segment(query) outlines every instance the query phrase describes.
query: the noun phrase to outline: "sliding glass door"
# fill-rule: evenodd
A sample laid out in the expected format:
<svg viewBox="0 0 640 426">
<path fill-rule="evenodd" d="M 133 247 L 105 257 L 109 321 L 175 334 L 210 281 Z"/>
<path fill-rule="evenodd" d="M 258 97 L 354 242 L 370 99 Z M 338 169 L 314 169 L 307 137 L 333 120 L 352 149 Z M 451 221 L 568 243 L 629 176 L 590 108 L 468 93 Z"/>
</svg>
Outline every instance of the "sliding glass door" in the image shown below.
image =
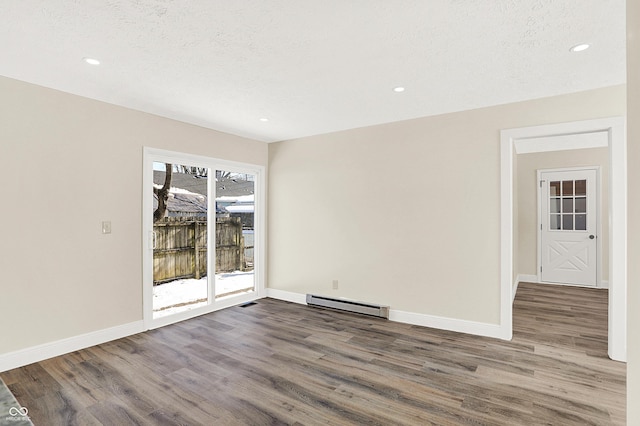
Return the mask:
<svg viewBox="0 0 640 426">
<path fill-rule="evenodd" d="M 263 167 L 147 148 L 144 155 L 143 214 L 144 313 L 147 328 L 153 328 L 261 297 L 264 290 L 261 273 L 263 208 L 261 195 Z"/>
</svg>

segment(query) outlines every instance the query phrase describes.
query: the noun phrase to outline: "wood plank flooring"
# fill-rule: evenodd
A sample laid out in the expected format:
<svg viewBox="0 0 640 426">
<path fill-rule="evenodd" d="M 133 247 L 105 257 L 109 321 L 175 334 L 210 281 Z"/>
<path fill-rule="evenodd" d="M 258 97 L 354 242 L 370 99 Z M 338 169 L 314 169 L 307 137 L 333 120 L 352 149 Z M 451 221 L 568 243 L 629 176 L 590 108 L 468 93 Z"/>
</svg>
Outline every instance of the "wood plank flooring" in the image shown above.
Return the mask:
<svg viewBox="0 0 640 426">
<path fill-rule="evenodd" d="M 521 284 L 514 305 L 514 337 L 511 342 L 419 327 L 351 314 L 307 307 L 266 298 L 249 307 L 236 307 L 65 355 L 0 374 L 20 403 L 27 408 L 35 425 L 176 425 L 268 425 L 272 424 L 315 425 L 369 424 L 374 425 L 623 425 L 625 420 L 625 364 L 607 359 L 607 290 Z"/>
</svg>

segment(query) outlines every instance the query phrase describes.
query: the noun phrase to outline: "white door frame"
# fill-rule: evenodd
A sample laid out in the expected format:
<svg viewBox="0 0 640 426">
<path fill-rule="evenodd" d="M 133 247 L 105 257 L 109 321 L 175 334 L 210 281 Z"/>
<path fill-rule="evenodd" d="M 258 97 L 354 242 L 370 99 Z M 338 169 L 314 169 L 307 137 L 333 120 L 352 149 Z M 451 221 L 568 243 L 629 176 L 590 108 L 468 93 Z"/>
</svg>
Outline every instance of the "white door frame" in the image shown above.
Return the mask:
<svg viewBox="0 0 640 426">
<path fill-rule="evenodd" d="M 594 170 L 596 173 L 596 215 L 597 219 L 595 235 L 596 233 L 596 288 L 607 287 L 603 285 L 601 273 L 602 267 L 602 213 L 601 182 L 601 166 L 587 166 L 585 167 L 555 168 L 551 169 L 538 169 L 536 182 L 540 182 L 542 173 L 553 172 L 570 172 L 588 170 Z M 546 212 L 542 212 L 542 189 L 539 184 L 537 187 L 537 207 L 538 211 L 537 222 L 537 279 L 538 283 L 545 283 L 542 279 L 541 269 L 542 263 L 542 218 L 546 216 Z M 552 283 L 562 285 L 574 285 L 572 284 Z"/>
<path fill-rule="evenodd" d="M 145 330 L 156 328 L 228 307 L 265 297 L 265 226 L 266 205 L 265 200 L 265 170 L 264 166 L 236 162 L 196 155 L 144 147 L 143 152 L 142 224 L 143 282 L 143 314 Z M 165 317 L 153 319 L 153 243 L 152 239 L 153 223 L 152 215 L 153 207 L 153 194 L 151 190 L 153 183 L 153 162 L 159 162 L 181 164 L 226 170 L 234 172 L 249 172 L 256 175 L 254 228 L 255 226 L 254 255 L 255 291 L 248 294 L 214 300 L 211 304 Z M 209 247 L 216 247 L 212 236 L 216 233 L 209 232 Z M 210 185 L 208 200 L 215 200 L 215 194 Z M 209 282 L 209 295 L 214 284 Z M 209 210 L 215 218 L 215 208 Z M 215 260 L 207 262 L 210 266 L 215 264 Z M 215 249 L 208 252 L 214 255 Z"/>
<path fill-rule="evenodd" d="M 504 339 L 512 339 L 512 313 L 513 287 L 516 282 L 515 267 L 513 263 L 514 231 L 513 203 L 514 199 L 514 158 L 517 154 L 516 145 L 520 143 L 537 147 L 539 151 L 550 151 L 567 148 L 574 139 L 587 140 L 591 135 L 605 134 L 609 152 L 609 206 L 610 210 L 609 217 L 609 313 L 608 354 L 611 359 L 625 362 L 627 357 L 626 330 L 627 246 L 627 215 L 626 211 L 627 197 L 626 126 L 624 117 L 610 117 L 601 119 L 501 130 L 501 313 L 500 320 L 501 334 Z M 542 146 L 549 144 L 548 137 L 561 142 L 561 148 Z M 574 136 L 586 136 L 583 138 L 574 138 Z"/>
</svg>

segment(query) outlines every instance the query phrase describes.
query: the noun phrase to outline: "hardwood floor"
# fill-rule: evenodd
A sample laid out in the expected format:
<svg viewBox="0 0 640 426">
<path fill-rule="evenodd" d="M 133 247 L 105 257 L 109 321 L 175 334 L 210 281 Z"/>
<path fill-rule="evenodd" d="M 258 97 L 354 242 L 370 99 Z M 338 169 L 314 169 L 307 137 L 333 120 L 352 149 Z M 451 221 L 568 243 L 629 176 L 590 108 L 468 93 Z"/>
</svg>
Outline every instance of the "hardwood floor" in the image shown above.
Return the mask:
<svg viewBox="0 0 640 426">
<path fill-rule="evenodd" d="M 267 299 L 248 307 L 236 307 L 2 373 L 1 377 L 29 413 L 35 425 L 82 425 L 175 424 L 198 425 L 270 424 L 477 425 L 623 425 L 625 413 L 625 364 L 607 359 L 607 290 L 521 284 L 514 305 L 514 339 L 510 342 L 431 329 Z"/>
</svg>

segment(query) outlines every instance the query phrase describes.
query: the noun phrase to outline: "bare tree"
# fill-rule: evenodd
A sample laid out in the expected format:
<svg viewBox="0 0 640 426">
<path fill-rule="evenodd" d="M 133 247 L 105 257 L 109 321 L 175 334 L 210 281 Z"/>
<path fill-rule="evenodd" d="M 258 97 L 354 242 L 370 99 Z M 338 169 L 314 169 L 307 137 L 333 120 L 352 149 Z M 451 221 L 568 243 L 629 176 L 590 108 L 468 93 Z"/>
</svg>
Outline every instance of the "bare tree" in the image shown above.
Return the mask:
<svg viewBox="0 0 640 426">
<path fill-rule="evenodd" d="M 158 206 L 153 215 L 153 219 L 154 223 L 162 219 L 165 215 L 167 207 L 167 203 L 169 195 L 169 191 L 171 186 L 172 172 L 172 164 L 165 163 L 165 180 L 163 185 L 160 189 L 154 186 L 154 193 L 157 197 L 158 202 Z"/>
</svg>

